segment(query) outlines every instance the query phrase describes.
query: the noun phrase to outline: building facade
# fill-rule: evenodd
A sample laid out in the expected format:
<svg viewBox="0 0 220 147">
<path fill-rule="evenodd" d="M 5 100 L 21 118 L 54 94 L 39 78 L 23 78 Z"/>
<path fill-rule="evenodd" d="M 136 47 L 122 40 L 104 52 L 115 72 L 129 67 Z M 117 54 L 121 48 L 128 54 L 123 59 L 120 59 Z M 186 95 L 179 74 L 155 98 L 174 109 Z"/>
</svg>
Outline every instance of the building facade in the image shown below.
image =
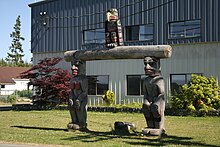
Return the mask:
<svg viewBox="0 0 220 147">
<path fill-rule="evenodd" d="M 219 27 L 220 17 L 220 0 L 79 0 L 48 0 L 35 3 L 29 5 L 31 8 L 31 30 L 32 34 L 31 43 L 31 50 L 33 54 L 34 64 L 46 57 L 63 57 L 65 51 L 74 50 L 89 50 L 100 49 L 104 47 L 105 43 L 104 23 L 106 18 L 106 11 L 111 8 L 116 8 L 119 12 L 119 18 L 122 24 L 124 40 L 124 45 L 157 45 L 168 44 L 172 46 L 173 50 L 173 54 L 171 58 L 161 60 L 162 73 L 165 79 L 165 83 L 167 96 L 167 102 L 169 101 L 168 96 L 180 86 L 190 81 L 191 73 L 200 74 L 206 76 L 214 76 L 218 80 L 220 71 L 219 67 L 220 45 L 220 31 Z M 101 102 L 100 98 L 104 91 L 109 89 L 115 92 L 116 96 L 116 103 L 127 102 L 142 102 L 142 90 L 141 85 L 144 75 L 143 64 L 143 60 L 126 60 L 115 60 L 87 61 L 86 73 L 90 80 L 89 90 L 90 104 L 96 104 Z M 70 69 L 70 63 L 63 61 L 59 66 L 65 69 Z"/>
<path fill-rule="evenodd" d="M 21 73 L 26 71 L 30 69 L 31 68 L 25 67 L 0 67 L 0 96 L 5 96 L 13 94 L 17 93 L 15 92 L 17 91 L 28 90 L 28 83 L 31 81 L 28 79 L 22 79 L 19 77 Z"/>
</svg>

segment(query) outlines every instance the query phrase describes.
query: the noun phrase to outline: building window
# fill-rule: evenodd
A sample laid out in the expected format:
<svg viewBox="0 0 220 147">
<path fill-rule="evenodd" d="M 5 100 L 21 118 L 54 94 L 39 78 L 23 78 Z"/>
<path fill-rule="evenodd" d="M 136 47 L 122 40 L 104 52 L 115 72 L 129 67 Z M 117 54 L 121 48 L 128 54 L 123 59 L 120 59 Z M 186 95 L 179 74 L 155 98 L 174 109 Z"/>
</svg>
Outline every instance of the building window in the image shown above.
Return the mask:
<svg viewBox="0 0 220 147">
<path fill-rule="evenodd" d="M 140 26 L 140 40 L 153 40 L 153 24 L 147 24 L 149 25 L 144 25 Z"/>
<path fill-rule="evenodd" d="M 171 89 L 171 93 L 172 95 L 181 91 L 181 89 L 184 84 L 187 84 L 191 81 L 191 77 L 192 73 L 188 74 L 171 74 L 170 77 Z M 197 75 L 201 75 L 203 74 L 198 74 L 197 72 Z"/>
<path fill-rule="evenodd" d="M 5 88 L 5 85 L 1 85 L 1 88 Z"/>
<path fill-rule="evenodd" d="M 126 36 L 125 34 L 126 38 L 126 41 L 138 41 L 149 40 L 153 40 L 153 24 L 146 24 L 148 25 L 132 26 L 128 26 L 125 28 Z"/>
<path fill-rule="evenodd" d="M 143 90 L 142 86 L 143 84 L 144 76 L 140 75 L 127 75 L 127 95 L 143 95 Z"/>
<path fill-rule="evenodd" d="M 190 21 L 185 21 L 173 22 L 169 23 L 169 37 L 170 39 L 187 38 L 192 37 L 196 37 L 200 36 L 200 20 L 188 20 Z"/>
<path fill-rule="evenodd" d="M 85 30 L 84 33 L 84 44 L 91 44 L 98 43 L 96 44 L 101 43 L 105 43 L 105 30 L 103 29 L 95 29 L 93 30 Z"/>
<path fill-rule="evenodd" d="M 88 78 L 88 94 L 91 95 L 103 95 L 108 89 L 109 91 L 109 76 L 105 76 L 106 75 L 102 76 L 87 76 Z"/>
<path fill-rule="evenodd" d="M 91 30 L 85 30 L 83 33 L 84 38 L 84 42 L 82 46 L 82 49 L 88 49 L 86 50 L 93 49 L 101 49 L 105 47 L 105 30 L 103 29 L 95 29 Z"/>
</svg>

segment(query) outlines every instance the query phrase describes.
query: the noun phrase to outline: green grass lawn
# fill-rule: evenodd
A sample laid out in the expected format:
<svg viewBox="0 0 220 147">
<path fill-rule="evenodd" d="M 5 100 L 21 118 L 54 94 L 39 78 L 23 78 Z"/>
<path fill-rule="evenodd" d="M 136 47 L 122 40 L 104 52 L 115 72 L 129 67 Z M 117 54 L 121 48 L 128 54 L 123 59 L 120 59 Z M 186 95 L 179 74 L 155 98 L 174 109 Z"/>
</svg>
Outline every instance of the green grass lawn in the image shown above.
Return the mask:
<svg viewBox="0 0 220 147">
<path fill-rule="evenodd" d="M 140 133 L 127 135 L 114 135 L 112 132 L 113 125 L 115 121 L 123 121 L 132 122 L 137 125 L 137 131 L 141 133 L 141 128 L 146 126 L 143 114 L 137 113 L 110 113 L 92 112 L 88 112 L 88 127 L 90 131 L 88 133 L 76 131 L 77 132 L 67 132 L 66 126 L 70 121 L 69 111 L 62 111 L 54 110 L 52 111 L 0 111 L 0 142 L 47 144 L 69 146 L 90 146 L 88 147 L 96 146 L 146 146 L 206 146 L 208 147 L 220 145 L 220 117 L 184 117 L 166 116 L 165 124 L 167 136 L 160 139 L 153 137 L 140 136 Z"/>
</svg>

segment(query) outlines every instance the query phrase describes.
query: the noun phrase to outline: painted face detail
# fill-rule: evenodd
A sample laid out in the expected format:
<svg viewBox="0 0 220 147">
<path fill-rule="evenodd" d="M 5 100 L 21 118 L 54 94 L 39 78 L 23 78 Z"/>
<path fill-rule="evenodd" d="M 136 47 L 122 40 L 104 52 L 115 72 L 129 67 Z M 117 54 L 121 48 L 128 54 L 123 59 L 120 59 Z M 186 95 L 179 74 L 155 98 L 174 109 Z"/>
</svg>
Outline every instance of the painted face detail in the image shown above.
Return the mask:
<svg viewBox="0 0 220 147">
<path fill-rule="evenodd" d="M 159 70 L 160 67 L 159 66 L 158 60 L 155 58 L 149 57 L 145 57 L 144 60 L 144 66 L 145 64 L 144 70 L 146 75 L 152 76 L 156 74 Z"/>
<path fill-rule="evenodd" d="M 74 65 L 73 65 L 71 69 L 72 69 L 72 75 L 76 76 L 77 74 L 78 76 L 78 67 Z"/>
<path fill-rule="evenodd" d="M 108 21 L 115 20 L 119 19 L 118 18 L 118 13 L 117 9 L 110 9 L 109 11 L 108 9 L 106 16 Z"/>
<path fill-rule="evenodd" d="M 81 61 L 77 60 L 73 60 L 75 61 L 72 61 L 72 66 L 71 71 L 72 69 L 72 75 L 76 76 L 77 74 L 78 76 L 79 69 L 79 65 L 82 64 Z"/>
</svg>

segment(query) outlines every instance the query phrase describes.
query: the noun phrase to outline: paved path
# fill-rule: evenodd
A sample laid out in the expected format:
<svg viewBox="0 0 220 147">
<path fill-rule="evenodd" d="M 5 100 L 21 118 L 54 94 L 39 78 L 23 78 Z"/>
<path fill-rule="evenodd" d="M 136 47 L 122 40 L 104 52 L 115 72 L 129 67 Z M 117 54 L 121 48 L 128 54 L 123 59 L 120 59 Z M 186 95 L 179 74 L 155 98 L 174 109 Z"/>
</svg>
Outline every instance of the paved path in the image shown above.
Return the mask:
<svg viewBox="0 0 220 147">
<path fill-rule="evenodd" d="M 0 147 L 53 147 L 51 146 L 38 145 L 36 144 L 37 145 L 25 144 L 12 144 L 4 143 L 0 143 Z"/>
</svg>

